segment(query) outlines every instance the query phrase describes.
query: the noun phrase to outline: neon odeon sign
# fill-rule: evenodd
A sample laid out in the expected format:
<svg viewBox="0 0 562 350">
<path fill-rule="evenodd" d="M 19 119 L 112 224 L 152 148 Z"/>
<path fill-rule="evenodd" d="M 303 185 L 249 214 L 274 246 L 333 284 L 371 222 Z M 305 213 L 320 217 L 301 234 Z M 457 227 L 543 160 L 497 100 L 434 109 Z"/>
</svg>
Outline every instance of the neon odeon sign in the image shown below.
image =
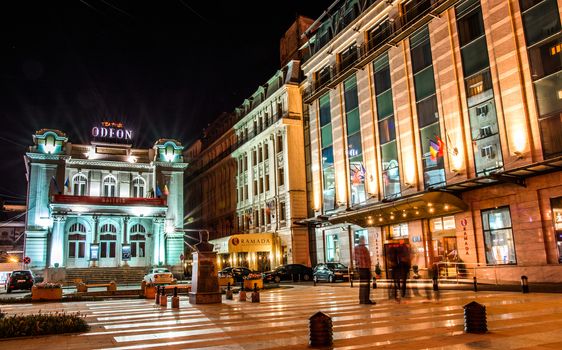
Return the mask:
<svg viewBox="0 0 562 350">
<path fill-rule="evenodd" d="M 103 121 L 100 126 L 94 126 L 91 131 L 91 135 L 95 138 L 111 139 L 116 140 L 132 140 L 132 130 L 128 129 L 125 129 L 123 123 L 119 122 L 111 122 Z"/>
</svg>

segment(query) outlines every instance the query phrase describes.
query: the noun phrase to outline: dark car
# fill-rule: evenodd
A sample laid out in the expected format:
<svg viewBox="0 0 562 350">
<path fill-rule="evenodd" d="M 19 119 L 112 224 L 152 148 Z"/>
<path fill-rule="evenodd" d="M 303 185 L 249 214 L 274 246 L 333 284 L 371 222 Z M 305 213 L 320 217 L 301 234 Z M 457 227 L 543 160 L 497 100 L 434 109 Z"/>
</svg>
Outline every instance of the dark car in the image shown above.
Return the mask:
<svg viewBox="0 0 562 350">
<path fill-rule="evenodd" d="M 244 267 L 226 267 L 218 272 L 219 277 L 233 277 L 235 281 L 239 282 L 243 281 L 244 277 L 251 273 L 255 273 L 255 272 L 248 268 Z"/>
<path fill-rule="evenodd" d="M 320 263 L 315 266 L 313 273 L 313 278 L 315 282 L 322 281 L 335 282 L 339 280 L 345 281 L 349 279 L 349 272 L 348 267 L 340 263 L 332 262 L 326 263 Z"/>
<path fill-rule="evenodd" d="M 7 293 L 11 293 L 11 291 L 16 290 L 31 290 L 34 283 L 34 277 L 31 271 L 27 270 L 16 270 L 10 274 L 6 283 L 6 289 Z"/>
<path fill-rule="evenodd" d="M 307 281 L 311 280 L 312 276 L 312 270 L 311 268 L 301 264 L 287 264 L 285 265 L 278 266 L 275 270 L 266 272 L 262 274 L 264 282 L 273 282 L 278 283 L 281 281 Z"/>
</svg>

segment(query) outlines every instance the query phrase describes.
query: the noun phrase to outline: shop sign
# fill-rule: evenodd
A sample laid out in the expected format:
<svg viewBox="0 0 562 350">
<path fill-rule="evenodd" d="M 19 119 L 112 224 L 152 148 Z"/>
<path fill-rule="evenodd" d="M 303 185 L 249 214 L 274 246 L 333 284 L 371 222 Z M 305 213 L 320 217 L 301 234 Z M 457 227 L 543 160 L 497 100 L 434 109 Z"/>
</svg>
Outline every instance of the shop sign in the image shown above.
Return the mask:
<svg viewBox="0 0 562 350">
<path fill-rule="evenodd" d="M 230 253 L 235 252 L 251 252 L 266 251 L 268 252 L 272 250 L 272 245 L 273 239 L 272 234 L 243 234 L 239 235 L 234 235 L 230 237 L 228 244 L 228 249 Z"/>
<path fill-rule="evenodd" d="M 92 127 L 91 131 L 91 135 L 95 138 L 107 139 L 112 140 L 132 140 L 132 130 L 128 129 L 125 129 L 123 123 L 119 122 L 111 122 L 103 121 L 100 126 L 96 126 Z"/>
<path fill-rule="evenodd" d="M 127 261 L 131 259 L 131 246 L 129 245 L 123 245 L 122 248 L 122 261 Z"/>
<path fill-rule="evenodd" d="M 95 261 L 99 260 L 99 244 L 91 244 L 90 247 L 90 259 L 91 261 Z"/>
<path fill-rule="evenodd" d="M 466 218 L 462 218 L 464 219 L 461 219 L 460 223 L 463 229 L 463 239 L 464 243 L 465 255 L 469 255 L 470 254 L 469 251 L 470 251 L 468 241 L 468 236 L 466 228 L 468 223 L 468 221 Z"/>
</svg>

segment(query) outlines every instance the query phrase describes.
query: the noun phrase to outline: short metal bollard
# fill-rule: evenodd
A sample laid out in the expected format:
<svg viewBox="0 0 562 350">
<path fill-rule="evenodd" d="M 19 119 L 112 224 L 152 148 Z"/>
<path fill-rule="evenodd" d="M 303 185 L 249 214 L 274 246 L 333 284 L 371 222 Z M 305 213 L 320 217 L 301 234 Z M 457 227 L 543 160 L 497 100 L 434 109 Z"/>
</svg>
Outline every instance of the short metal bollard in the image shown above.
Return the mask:
<svg viewBox="0 0 562 350">
<path fill-rule="evenodd" d="M 228 282 L 227 286 L 226 295 L 226 299 L 229 300 L 233 300 L 233 291 L 231 289 L 230 282 Z"/>
<path fill-rule="evenodd" d="M 522 293 L 529 293 L 528 278 L 528 277 L 524 275 L 522 276 L 521 277 L 521 281 Z"/>
<path fill-rule="evenodd" d="M 464 329 L 465 333 L 479 333 L 479 334 L 487 332 L 486 307 L 474 301 L 464 306 Z"/>
<path fill-rule="evenodd" d="M 162 287 L 162 290 L 160 298 L 160 306 L 167 307 L 168 298 L 166 294 L 165 287 Z"/>
<path fill-rule="evenodd" d="M 317 312 L 309 318 L 310 338 L 309 346 L 314 347 L 330 346 L 333 344 L 333 340 L 332 321 L 330 316 L 326 314 L 321 312 Z"/>
<path fill-rule="evenodd" d="M 171 299 L 171 307 L 174 309 L 179 309 L 180 307 L 180 299 L 178 295 L 178 288 L 176 287 L 174 287 L 173 297 Z"/>
<path fill-rule="evenodd" d="M 247 299 L 246 293 L 242 288 L 239 293 L 239 301 L 244 301 L 244 303 Z"/>
<path fill-rule="evenodd" d="M 438 291 L 439 290 L 438 279 L 437 275 L 434 274 L 433 279 L 433 289 L 434 291 Z"/>
<path fill-rule="evenodd" d="M 156 286 L 155 300 L 155 304 L 158 305 L 159 305 L 160 301 L 160 286 Z"/>
<path fill-rule="evenodd" d="M 260 295 L 257 287 L 257 283 L 254 283 L 254 290 L 251 295 L 251 302 L 254 303 L 259 303 L 260 301 Z"/>
<path fill-rule="evenodd" d="M 473 288 L 474 292 L 477 292 L 477 278 L 475 275 L 473 278 Z"/>
</svg>

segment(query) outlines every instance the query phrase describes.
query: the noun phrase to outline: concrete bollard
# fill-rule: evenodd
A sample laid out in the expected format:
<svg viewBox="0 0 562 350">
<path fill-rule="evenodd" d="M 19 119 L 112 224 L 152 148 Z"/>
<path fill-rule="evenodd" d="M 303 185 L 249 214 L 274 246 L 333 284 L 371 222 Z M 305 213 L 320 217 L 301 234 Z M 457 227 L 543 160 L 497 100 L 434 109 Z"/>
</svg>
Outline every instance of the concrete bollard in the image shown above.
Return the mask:
<svg viewBox="0 0 562 350">
<path fill-rule="evenodd" d="M 160 292 L 161 294 L 160 286 L 156 286 L 155 303 L 157 305 L 161 304 L 160 303 Z"/>
<path fill-rule="evenodd" d="M 162 287 L 162 291 L 160 297 L 160 306 L 167 307 L 167 305 L 168 299 L 166 294 L 165 287 Z"/>
<path fill-rule="evenodd" d="M 331 346 L 333 343 L 333 338 L 332 321 L 330 316 L 326 314 L 321 312 L 317 312 L 309 318 L 310 340 L 309 345 L 312 347 L 320 347 Z"/>
<path fill-rule="evenodd" d="M 522 293 L 529 293 L 528 278 L 528 277 L 524 275 L 522 276 L 521 277 L 521 281 Z"/>
<path fill-rule="evenodd" d="M 179 309 L 180 307 L 180 299 L 178 295 L 178 288 L 176 287 L 174 287 L 173 297 L 171 299 L 171 307 L 174 309 Z"/>
<path fill-rule="evenodd" d="M 464 306 L 464 329 L 465 333 L 487 333 L 486 307 L 474 301 Z"/>
<path fill-rule="evenodd" d="M 259 303 L 260 301 L 260 295 L 257 287 L 257 283 L 254 283 L 254 290 L 251 295 L 251 302 L 254 303 Z"/>
<path fill-rule="evenodd" d="M 227 286 L 226 295 L 226 299 L 229 300 L 233 300 L 233 291 L 232 291 L 230 286 L 230 282 L 228 282 Z"/>
<path fill-rule="evenodd" d="M 477 289 L 477 278 L 475 275 L 473 278 L 473 286 L 474 292 L 475 292 L 479 291 Z"/>
</svg>

